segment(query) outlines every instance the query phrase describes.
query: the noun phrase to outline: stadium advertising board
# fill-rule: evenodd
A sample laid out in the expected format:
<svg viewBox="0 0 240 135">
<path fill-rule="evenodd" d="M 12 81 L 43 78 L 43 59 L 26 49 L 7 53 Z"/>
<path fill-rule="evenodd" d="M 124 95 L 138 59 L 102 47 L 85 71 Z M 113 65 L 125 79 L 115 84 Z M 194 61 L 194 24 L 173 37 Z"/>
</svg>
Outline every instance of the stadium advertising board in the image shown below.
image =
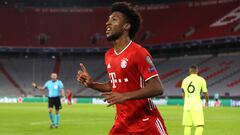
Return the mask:
<svg viewBox="0 0 240 135">
<path fill-rule="evenodd" d="M 18 98 L 2 97 L 0 97 L 0 103 L 18 103 Z"/>
</svg>

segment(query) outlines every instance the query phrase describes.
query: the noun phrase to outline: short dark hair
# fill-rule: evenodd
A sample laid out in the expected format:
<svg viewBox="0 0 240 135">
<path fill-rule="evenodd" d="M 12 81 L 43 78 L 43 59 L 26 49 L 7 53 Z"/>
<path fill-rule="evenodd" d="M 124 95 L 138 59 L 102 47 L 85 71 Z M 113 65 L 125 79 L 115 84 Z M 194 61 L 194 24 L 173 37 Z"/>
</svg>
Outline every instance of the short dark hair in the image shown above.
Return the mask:
<svg viewBox="0 0 240 135">
<path fill-rule="evenodd" d="M 198 68 L 199 67 L 195 64 L 193 64 L 189 67 L 192 69 L 197 70 Z"/>
<path fill-rule="evenodd" d="M 111 13 L 115 12 L 116 11 L 120 12 L 125 15 L 126 19 L 130 24 L 131 26 L 129 31 L 129 35 L 130 39 L 134 39 L 134 38 L 140 27 L 142 20 L 142 19 L 139 12 L 132 6 L 132 4 L 125 2 L 115 2 L 114 4 L 113 2 L 111 9 Z"/>
</svg>

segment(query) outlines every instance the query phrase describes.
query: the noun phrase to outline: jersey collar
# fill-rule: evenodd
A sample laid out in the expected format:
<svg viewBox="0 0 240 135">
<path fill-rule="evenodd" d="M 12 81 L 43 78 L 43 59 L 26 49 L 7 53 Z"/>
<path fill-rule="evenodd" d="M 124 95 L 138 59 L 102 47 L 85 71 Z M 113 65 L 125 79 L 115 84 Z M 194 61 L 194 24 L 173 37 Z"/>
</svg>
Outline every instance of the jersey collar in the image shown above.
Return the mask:
<svg viewBox="0 0 240 135">
<path fill-rule="evenodd" d="M 119 55 L 125 51 L 130 45 L 132 42 L 132 40 L 130 40 L 130 42 L 128 44 L 121 52 L 117 53 L 115 50 L 114 48 L 114 53 L 117 55 Z"/>
</svg>

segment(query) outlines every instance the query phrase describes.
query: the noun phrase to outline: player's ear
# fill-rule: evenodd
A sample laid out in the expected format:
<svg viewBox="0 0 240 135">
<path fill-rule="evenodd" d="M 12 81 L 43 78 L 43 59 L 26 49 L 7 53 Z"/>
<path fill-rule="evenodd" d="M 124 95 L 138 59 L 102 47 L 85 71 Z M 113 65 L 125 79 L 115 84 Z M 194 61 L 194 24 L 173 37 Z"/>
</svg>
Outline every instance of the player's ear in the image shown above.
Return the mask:
<svg viewBox="0 0 240 135">
<path fill-rule="evenodd" d="M 131 26 L 131 24 L 130 23 L 126 23 L 125 25 L 124 23 L 124 28 L 125 30 L 129 30 Z"/>
</svg>

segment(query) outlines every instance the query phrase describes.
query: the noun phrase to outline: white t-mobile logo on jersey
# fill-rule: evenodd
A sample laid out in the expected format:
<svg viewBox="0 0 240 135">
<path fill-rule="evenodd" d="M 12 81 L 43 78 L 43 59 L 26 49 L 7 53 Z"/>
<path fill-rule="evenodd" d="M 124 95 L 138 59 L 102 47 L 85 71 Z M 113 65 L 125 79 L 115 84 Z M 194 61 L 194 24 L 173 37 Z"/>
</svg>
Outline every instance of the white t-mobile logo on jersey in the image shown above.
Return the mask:
<svg viewBox="0 0 240 135">
<path fill-rule="evenodd" d="M 118 82 L 114 80 L 116 80 L 116 74 L 113 72 L 109 73 L 109 74 L 111 81 L 112 85 L 113 83 L 112 87 L 115 88 L 116 88 L 116 83 Z"/>
<path fill-rule="evenodd" d="M 125 83 L 129 82 L 129 79 L 127 78 L 118 78 L 116 77 L 116 73 L 114 72 L 110 72 L 109 75 L 110 81 L 112 84 L 112 88 L 116 88 L 117 87 L 116 84 L 119 83 Z"/>
</svg>

